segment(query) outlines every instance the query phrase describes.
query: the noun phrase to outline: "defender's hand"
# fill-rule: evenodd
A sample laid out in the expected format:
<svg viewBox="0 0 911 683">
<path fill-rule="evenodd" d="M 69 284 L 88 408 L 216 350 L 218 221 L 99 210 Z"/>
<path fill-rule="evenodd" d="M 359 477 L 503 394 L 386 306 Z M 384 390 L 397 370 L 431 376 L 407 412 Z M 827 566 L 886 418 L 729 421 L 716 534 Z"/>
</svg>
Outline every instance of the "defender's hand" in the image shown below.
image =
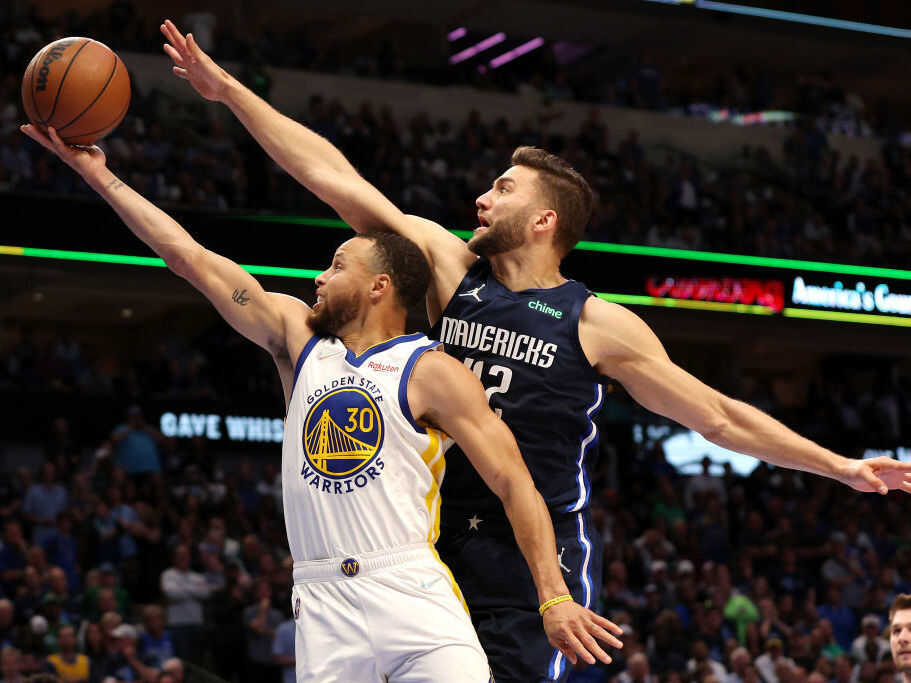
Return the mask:
<svg viewBox="0 0 911 683">
<path fill-rule="evenodd" d="M 232 77 L 212 60 L 195 42 L 191 33 L 184 36 L 170 20 L 166 20 L 159 28 L 170 43 L 163 46 L 165 52 L 174 62 L 173 71 L 175 75 L 189 81 L 195 90 L 206 99 L 220 102 Z"/>
<path fill-rule="evenodd" d="M 611 657 L 602 649 L 597 640 L 616 648 L 622 648 L 623 644 L 614 634 L 621 635 L 623 630 L 618 626 L 573 601 L 558 603 L 544 612 L 543 619 L 544 628 L 550 644 L 561 651 L 571 664 L 576 665 L 580 658 L 588 664 L 594 664 L 596 658 L 606 664 L 612 661 Z"/>
<path fill-rule="evenodd" d="M 104 152 L 97 146 L 70 146 L 63 142 L 53 127 L 47 128 L 49 133 L 45 134 L 32 124 L 20 126 L 21 131 L 56 155 L 88 181 L 100 175 L 106 168 L 106 158 Z"/>
<path fill-rule="evenodd" d="M 868 492 L 877 492 L 884 494 L 893 489 L 911 493 L 911 462 L 902 462 L 886 456 L 881 456 L 876 458 L 861 460 L 849 460 L 845 466 L 843 472 L 837 477 L 839 481 L 859 491 Z"/>
</svg>

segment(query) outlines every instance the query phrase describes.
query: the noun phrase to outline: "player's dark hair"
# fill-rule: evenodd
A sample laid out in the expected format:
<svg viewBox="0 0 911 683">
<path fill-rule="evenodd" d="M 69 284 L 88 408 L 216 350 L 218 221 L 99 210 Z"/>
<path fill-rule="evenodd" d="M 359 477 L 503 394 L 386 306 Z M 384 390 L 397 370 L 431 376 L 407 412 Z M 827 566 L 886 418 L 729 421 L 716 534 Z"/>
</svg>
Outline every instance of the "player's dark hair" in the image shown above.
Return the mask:
<svg viewBox="0 0 911 683">
<path fill-rule="evenodd" d="M 904 593 L 896 596 L 893 601 L 889 609 L 888 620 L 889 624 L 891 625 L 895 613 L 899 610 L 907 609 L 911 608 L 911 594 Z"/>
<path fill-rule="evenodd" d="M 538 171 L 538 179 L 545 198 L 557 214 L 557 227 L 554 236 L 554 244 L 560 251 L 561 258 L 570 252 L 582 237 L 592 212 L 593 192 L 587 181 L 565 160 L 540 148 L 528 146 L 519 146 L 514 152 L 511 158 L 511 164 L 532 168 Z"/>
<path fill-rule="evenodd" d="M 382 231 L 373 231 L 359 235 L 358 237 L 372 241 L 374 249 L 374 272 L 387 274 L 393 283 L 399 301 L 406 309 L 410 309 L 423 301 L 430 283 L 431 272 L 424 254 L 414 242 L 398 234 Z"/>
</svg>

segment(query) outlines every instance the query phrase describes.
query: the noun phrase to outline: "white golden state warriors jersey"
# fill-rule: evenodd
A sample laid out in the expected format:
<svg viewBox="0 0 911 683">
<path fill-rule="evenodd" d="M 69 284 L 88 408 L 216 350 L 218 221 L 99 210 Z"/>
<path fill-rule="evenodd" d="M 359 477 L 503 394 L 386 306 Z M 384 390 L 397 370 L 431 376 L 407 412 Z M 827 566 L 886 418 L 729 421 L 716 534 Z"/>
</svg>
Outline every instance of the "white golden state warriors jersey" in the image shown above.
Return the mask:
<svg viewBox="0 0 911 683">
<path fill-rule="evenodd" d="M 284 433 L 282 467 L 283 505 L 291 554 L 295 563 L 435 542 L 439 533 L 440 485 L 445 469 L 444 450 L 450 443 L 440 431 L 417 426 L 407 402 L 407 385 L 415 362 L 425 352 L 440 346 L 422 334 L 398 336 L 372 347 L 358 357 L 334 337 L 312 338 L 305 346 L 297 362 Z"/>
</svg>

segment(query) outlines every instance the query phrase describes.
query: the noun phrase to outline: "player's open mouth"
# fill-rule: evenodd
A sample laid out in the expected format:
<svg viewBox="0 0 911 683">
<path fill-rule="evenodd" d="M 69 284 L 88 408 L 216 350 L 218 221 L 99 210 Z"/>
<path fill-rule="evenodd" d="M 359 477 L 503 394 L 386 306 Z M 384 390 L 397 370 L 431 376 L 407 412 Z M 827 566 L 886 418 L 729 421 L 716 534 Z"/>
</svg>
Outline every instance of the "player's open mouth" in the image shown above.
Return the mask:
<svg viewBox="0 0 911 683">
<path fill-rule="evenodd" d="M 479 214 L 478 217 L 479 224 L 479 228 L 478 229 L 484 228 L 485 229 L 489 227 L 490 226 L 490 222 L 485 218 Z"/>
<path fill-rule="evenodd" d="M 322 304 L 324 300 L 322 296 L 318 295 L 316 301 L 312 307 L 314 310 Z"/>
</svg>

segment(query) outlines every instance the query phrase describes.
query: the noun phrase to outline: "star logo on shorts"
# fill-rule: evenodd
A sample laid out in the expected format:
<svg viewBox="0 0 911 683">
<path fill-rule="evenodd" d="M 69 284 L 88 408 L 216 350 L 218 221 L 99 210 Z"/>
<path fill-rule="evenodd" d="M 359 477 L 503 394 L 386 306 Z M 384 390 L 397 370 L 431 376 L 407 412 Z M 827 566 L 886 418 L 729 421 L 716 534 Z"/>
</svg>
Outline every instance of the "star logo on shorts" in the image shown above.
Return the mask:
<svg viewBox="0 0 911 683">
<path fill-rule="evenodd" d="M 479 524 L 485 520 L 479 519 L 475 513 L 469 520 L 468 518 L 469 530 L 479 531 Z"/>
</svg>

